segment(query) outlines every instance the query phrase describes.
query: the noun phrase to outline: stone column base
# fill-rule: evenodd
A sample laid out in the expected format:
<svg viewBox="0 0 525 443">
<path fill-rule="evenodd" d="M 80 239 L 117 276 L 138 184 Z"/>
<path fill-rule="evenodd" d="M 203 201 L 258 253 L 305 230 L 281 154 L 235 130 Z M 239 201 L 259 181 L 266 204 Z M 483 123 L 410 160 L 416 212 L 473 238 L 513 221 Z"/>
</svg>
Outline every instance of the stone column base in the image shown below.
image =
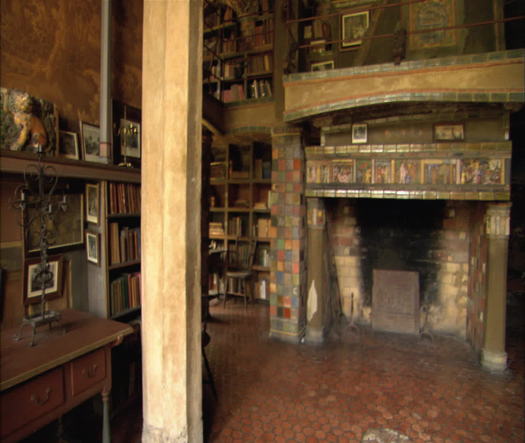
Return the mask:
<svg viewBox="0 0 525 443">
<path fill-rule="evenodd" d="M 504 372 L 507 367 L 507 354 L 504 352 L 494 352 L 483 349 L 482 351 L 481 362 L 483 368 L 492 372 Z"/>
</svg>

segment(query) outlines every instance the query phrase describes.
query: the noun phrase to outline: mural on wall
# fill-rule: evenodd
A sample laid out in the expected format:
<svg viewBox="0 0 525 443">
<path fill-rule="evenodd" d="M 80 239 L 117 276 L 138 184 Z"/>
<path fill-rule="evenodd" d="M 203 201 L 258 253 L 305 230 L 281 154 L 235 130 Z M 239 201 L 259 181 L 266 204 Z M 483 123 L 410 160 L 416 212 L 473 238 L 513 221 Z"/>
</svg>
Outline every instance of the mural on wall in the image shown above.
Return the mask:
<svg viewBox="0 0 525 443">
<path fill-rule="evenodd" d="M 45 152 L 54 153 L 57 147 L 58 131 L 58 113 L 54 104 L 42 99 L 32 97 L 29 93 L 12 89 L 0 88 L 0 146 L 2 150 L 19 151 L 31 151 L 36 152 L 37 147 L 41 145 Z"/>
<path fill-rule="evenodd" d="M 409 44 L 412 49 L 422 49 L 440 47 L 455 46 L 457 37 L 456 31 L 451 30 L 447 31 L 441 30 L 430 32 L 424 32 L 413 34 L 413 32 L 421 31 L 452 26 L 456 25 L 455 4 L 455 0 L 428 0 L 428 1 L 411 4 L 409 6 L 409 29 L 410 35 L 409 40 Z"/>
<path fill-rule="evenodd" d="M 482 200 L 487 199 L 508 200 L 510 188 L 510 144 L 502 143 L 484 144 L 482 152 L 477 152 L 470 146 L 462 150 L 459 144 L 438 144 L 420 145 L 410 145 L 415 152 L 408 152 L 408 145 L 383 145 L 384 152 L 370 152 L 370 145 L 329 147 L 325 146 L 306 147 L 306 174 L 307 196 L 371 197 L 370 192 L 380 191 L 381 197 L 396 198 L 410 198 L 410 192 L 445 191 L 437 196 L 435 192 L 431 194 L 413 194 L 413 198 L 441 198 Z"/>
</svg>

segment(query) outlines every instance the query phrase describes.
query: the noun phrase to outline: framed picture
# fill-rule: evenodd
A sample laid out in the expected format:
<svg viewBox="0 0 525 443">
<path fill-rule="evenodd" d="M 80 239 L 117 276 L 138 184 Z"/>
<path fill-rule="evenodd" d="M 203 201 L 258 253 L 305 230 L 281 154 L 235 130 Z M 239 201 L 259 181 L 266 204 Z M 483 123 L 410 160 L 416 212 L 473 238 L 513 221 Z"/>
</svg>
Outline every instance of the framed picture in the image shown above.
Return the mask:
<svg viewBox="0 0 525 443">
<path fill-rule="evenodd" d="M 352 143 L 366 143 L 367 141 L 367 124 L 353 124 L 352 127 Z"/>
<path fill-rule="evenodd" d="M 60 297 L 62 294 L 62 256 L 49 256 L 47 270 L 42 269 L 41 258 L 27 259 L 25 263 L 24 292 L 24 304 L 40 303 L 43 288 L 44 286 L 46 300 Z"/>
<path fill-rule="evenodd" d="M 100 265 L 100 240 L 99 242 L 100 234 L 91 232 L 86 232 L 86 256 L 88 261 L 95 264 Z"/>
<path fill-rule="evenodd" d="M 79 160 L 78 138 L 76 133 L 67 131 L 59 131 L 59 147 L 58 152 L 61 156 L 72 159 Z"/>
<path fill-rule="evenodd" d="M 464 141 L 464 124 L 452 123 L 450 124 L 434 124 L 434 141 Z"/>
<path fill-rule="evenodd" d="M 124 119 L 120 119 L 120 127 L 121 155 L 127 157 L 140 158 L 141 140 L 141 136 L 140 125 L 139 123 Z"/>
<path fill-rule="evenodd" d="M 101 151 L 100 140 L 100 130 L 97 126 L 81 121 L 80 123 L 80 127 L 82 150 L 83 160 L 101 163 L 109 164 L 109 153 Z"/>
<path fill-rule="evenodd" d="M 334 69 L 334 62 L 335 61 L 331 60 L 330 61 L 326 61 L 314 63 L 311 64 L 311 71 L 313 72 L 318 71 L 322 71 Z"/>
<path fill-rule="evenodd" d="M 99 184 L 91 184 L 87 183 L 86 186 L 86 221 L 92 223 L 97 224 L 99 223 L 100 205 L 100 201 L 99 197 L 100 193 L 100 188 Z"/>
<path fill-rule="evenodd" d="M 65 210 L 62 209 L 54 211 L 53 216 L 46 221 L 50 233 L 49 244 L 49 249 L 55 249 L 63 247 L 83 244 L 84 218 L 84 210 L 83 205 L 84 201 L 83 194 L 75 193 L 76 194 L 55 195 L 51 196 L 51 203 L 53 207 L 61 207 L 65 199 Z M 28 226 L 25 239 L 26 251 L 30 253 L 35 252 L 40 250 L 40 223 L 39 210 L 28 203 L 24 216 Z"/>
<path fill-rule="evenodd" d="M 360 45 L 369 25 L 369 11 L 360 12 L 351 14 L 345 14 L 341 16 L 341 45 L 342 49 L 349 48 Z"/>
</svg>

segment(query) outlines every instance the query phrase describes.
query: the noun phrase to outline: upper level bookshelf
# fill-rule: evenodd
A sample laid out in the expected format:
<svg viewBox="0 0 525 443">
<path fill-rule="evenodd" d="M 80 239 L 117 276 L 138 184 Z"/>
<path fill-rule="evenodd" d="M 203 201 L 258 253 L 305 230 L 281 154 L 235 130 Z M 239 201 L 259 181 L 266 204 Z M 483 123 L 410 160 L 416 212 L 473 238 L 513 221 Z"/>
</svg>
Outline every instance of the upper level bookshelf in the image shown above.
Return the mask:
<svg viewBox="0 0 525 443">
<path fill-rule="evenodd" d="M 224 5 L 208 5 L 204 10 L 204 50 L 203 71 L 204 92 L 225 103 L 234 103 L 249 100 L 269 100 L 273 95 L 273 51 L 274 31 L 273 0 L 259 0 L 252 3 L 251 9 L 244 11 L 236 10 Z"/>
</svg>

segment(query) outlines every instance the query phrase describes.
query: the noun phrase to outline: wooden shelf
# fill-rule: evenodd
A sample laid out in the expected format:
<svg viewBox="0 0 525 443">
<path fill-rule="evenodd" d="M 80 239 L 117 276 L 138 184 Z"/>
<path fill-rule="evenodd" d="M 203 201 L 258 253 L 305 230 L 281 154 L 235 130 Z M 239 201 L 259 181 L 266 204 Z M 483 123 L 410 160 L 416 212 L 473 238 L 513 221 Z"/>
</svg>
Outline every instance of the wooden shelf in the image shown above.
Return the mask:
<svg viewBox="0 0 525 443">
<path fill-rule="evenodd" d="M 134 266 L 141 263 L 141 261 L 139 260 L 133 260 L 135 261 L 130 261 L 126 262 L 113 264 L 108 266 L 108 270 L 113 270 L 120 269 L 128 267 Z"/>
<path fill-rule="evenodd" d="M 116 319 L 120 318 L 132 313 L 138 313 L 141 309 L 140 305 L 139 307 L 130 308 L 119 312 L 111 316 L 111 319 L 115 320 Z"/>
<path fill-rule="evenodd" d="M 130 213 L 128 214 L 110 214 L 108 215 L 108 219 L 115 219 L 134 218 L 140 218 L 142 214 L 138 213 Z"/>
<path fill-rule="evenodd" d="M 108 165 L 78 160 L 74 160 L 51 156 L 43 158 L 43 165 L 53 167 L 59 177 L 70 178 L 75 178 L 87 180 L 106 180 L 130 183 L 140 183 L 141 179 L 141 173 L 140 169 L 134 168 L 125 168 L 112 165 Z M 4 173 L 23 174 L 29 164 L 34 164 L 38 162 L 38 158 L 36 154 L 27 152 L 18 152 L 2 151 L 0 154 L 0 172 Z"/>
<path fill-rule="evenodd" d="M 252 268 L 254 270 L 260 272 L 270 272 L 270 267 L 257 265 L 253 265 Z"/>
</svg>

